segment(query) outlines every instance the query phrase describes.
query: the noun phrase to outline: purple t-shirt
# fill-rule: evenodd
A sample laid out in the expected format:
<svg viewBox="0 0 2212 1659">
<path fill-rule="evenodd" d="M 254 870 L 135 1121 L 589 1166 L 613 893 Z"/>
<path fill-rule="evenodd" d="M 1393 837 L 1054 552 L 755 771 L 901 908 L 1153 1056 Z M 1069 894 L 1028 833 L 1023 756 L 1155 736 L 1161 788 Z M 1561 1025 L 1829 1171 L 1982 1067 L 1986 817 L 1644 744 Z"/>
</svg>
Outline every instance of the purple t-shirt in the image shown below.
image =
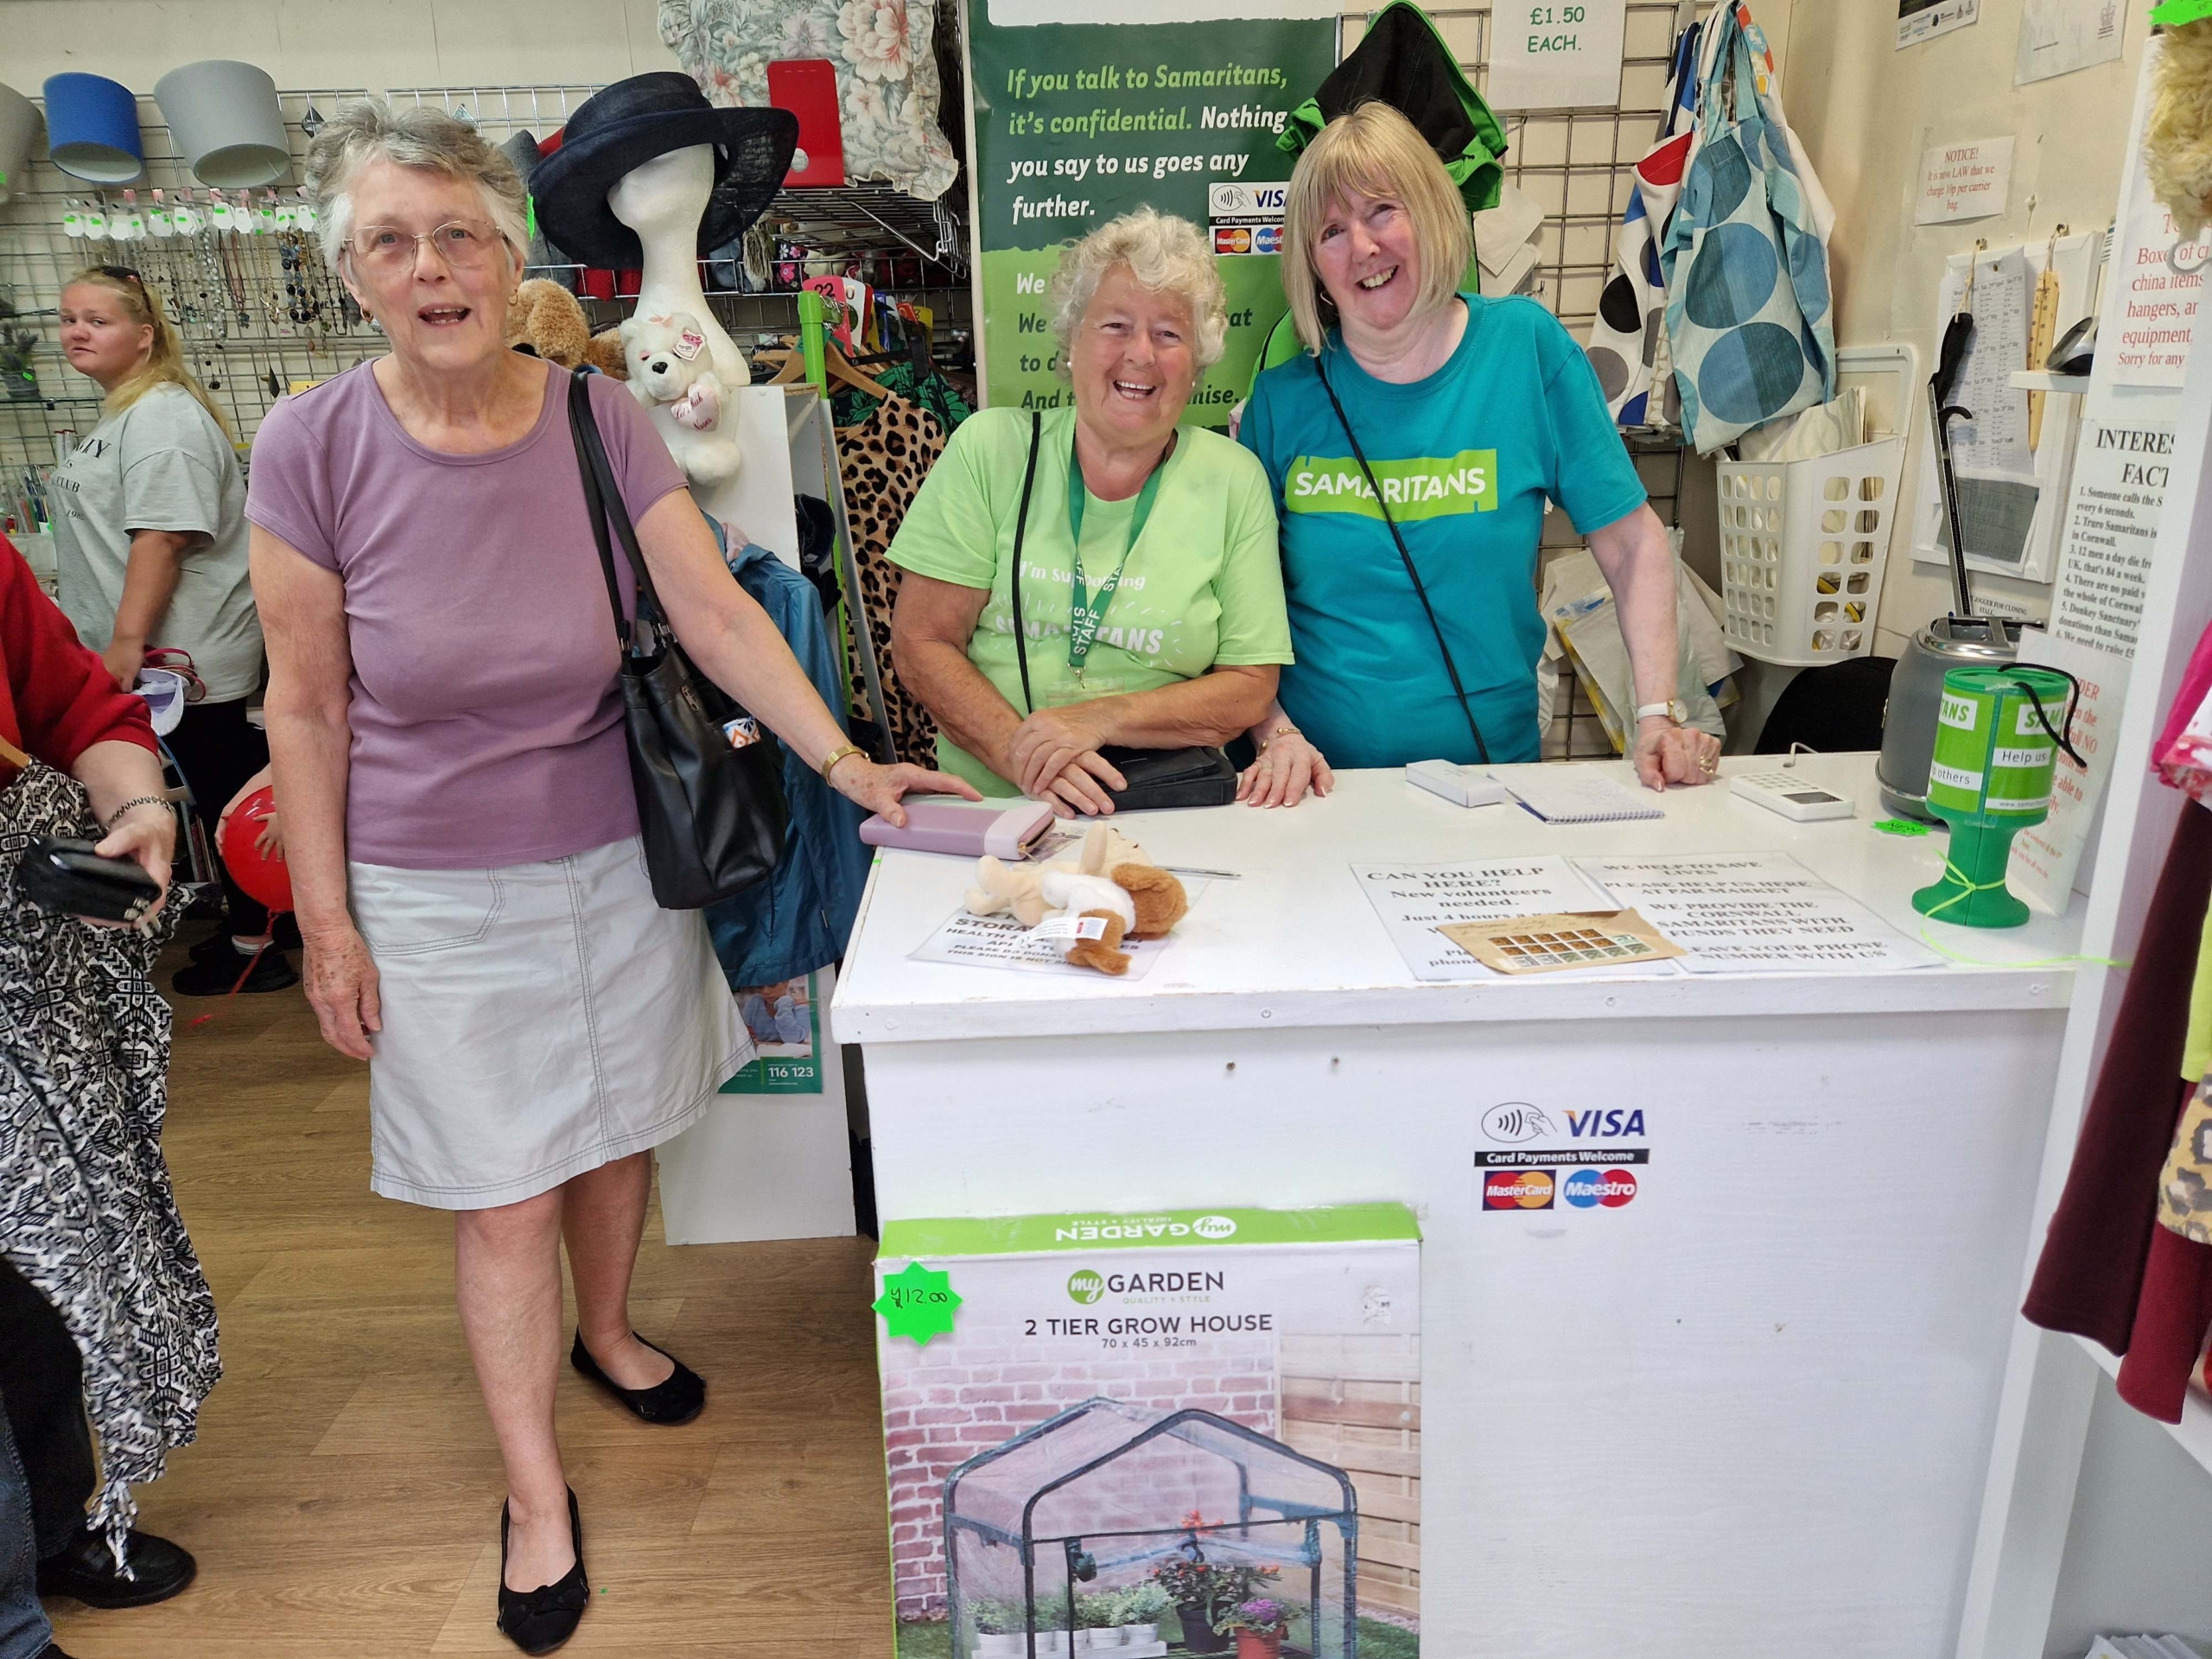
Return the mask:
<svg viewBox="0 0 2212 1659">
<path fill-rule="evenodd" d="M 616 633 L 567 417 L 567 374 L 548 365 L 543 410 L 528 436 L 495 452 L 456 455 L 427 448 L 404 431 L 366 362 L 273 408 L 254 440 L 247 518 L 341 577 L 353 663 L 346 855 L 359 861 L 412 868 L 491 868 L 568 855 L 639 833 L 624 729 Z M 593 409 L 633 521 L 685 480 L 643 410 L 619 382 L 592 377 Z M 614 555 L 626 611 L 634 600 L 632 576 L 617 543 Z"/>
</svg>

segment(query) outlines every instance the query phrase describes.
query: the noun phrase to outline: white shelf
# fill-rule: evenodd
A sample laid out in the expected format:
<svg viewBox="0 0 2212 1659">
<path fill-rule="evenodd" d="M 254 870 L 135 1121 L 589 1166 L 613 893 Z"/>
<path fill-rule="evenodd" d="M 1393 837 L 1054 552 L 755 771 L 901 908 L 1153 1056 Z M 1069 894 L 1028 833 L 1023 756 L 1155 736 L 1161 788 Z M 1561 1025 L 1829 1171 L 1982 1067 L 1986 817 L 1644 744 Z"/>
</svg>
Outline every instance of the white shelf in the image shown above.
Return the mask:
<svg viewBox="0 0 2212 1659">
<path fill-rule="evenodd" d="M 2176 1441 L 2208 1472 L 2212 1472 L 2212 1394 L 2209 1395 L 2194 1368 L 2184 1401 L 2183 1418 L 2179 1423 L 2164 1425 Z M 2120 1361 L 2092 1338 L 2075 1336 L 2074 1341 L 2107 1374 L 2117 1380 Z"/>
</svg>

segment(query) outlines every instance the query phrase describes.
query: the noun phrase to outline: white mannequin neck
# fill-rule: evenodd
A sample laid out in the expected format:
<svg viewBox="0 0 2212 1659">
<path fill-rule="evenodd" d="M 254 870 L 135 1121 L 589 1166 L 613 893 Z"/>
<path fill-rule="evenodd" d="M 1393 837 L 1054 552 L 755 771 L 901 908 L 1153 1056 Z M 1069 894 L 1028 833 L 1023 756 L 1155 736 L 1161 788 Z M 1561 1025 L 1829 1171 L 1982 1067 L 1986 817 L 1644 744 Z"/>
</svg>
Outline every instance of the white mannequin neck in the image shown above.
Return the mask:
<svg viewBox="0 0 2212 1659">
<path fill-rule="evenodd" d="M 639 236 L 644 256 L 638 305 L 639 315 L 661 315 L 689 311 L 696 320 L 707 339 L 715 373 L 731 386 L 750 383 L 743 357 L 709 308 L 700 279 L 696 238 L 715 182 L 713 149 L 700 145 L 669 152 L 648 161 L 622 177 L 607 194 L 609 211 Z"/>
</svg>

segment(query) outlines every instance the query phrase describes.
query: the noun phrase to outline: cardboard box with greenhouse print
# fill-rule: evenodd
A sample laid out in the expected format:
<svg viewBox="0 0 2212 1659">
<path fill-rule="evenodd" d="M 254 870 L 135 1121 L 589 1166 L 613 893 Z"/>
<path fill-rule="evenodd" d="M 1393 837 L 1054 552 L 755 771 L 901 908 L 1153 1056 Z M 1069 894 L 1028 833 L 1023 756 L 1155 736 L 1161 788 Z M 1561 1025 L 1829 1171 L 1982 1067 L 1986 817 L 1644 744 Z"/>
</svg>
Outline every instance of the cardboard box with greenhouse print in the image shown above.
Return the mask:
<svg viewBox="0 0 2212 1659">
<path fill-rule="evenodd" d="M 1322 1659 L 1396 1659 L 1419 1654 L 1420 1389 L 1419 1230 L 1411 1211 L 1395 1204 L 1294 1211 L 1223 1210 L 887 1222 L 877 1265 L 878 1319 L 899 1659 L 1151 1659 L 1188 1653 Z"/>
</svg>

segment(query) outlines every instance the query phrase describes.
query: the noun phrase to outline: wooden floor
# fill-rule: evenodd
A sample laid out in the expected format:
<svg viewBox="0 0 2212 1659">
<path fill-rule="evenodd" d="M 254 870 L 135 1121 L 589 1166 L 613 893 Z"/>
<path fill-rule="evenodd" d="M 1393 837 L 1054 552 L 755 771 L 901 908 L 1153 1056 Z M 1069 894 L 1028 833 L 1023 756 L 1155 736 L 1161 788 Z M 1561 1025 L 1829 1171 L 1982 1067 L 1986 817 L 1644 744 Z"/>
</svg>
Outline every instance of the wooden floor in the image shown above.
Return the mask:
<svg viewBox="0 0 2212 1659">
<path fill-rule="evenodd" d="M 199 1441 L 140 1494 L 143 1525 L 194 1550 L 200 1573 L 187 1593 L 156 1608 L 95 1614 L 68 1600 L 48 1603 L 60 1644 L 76 1659 L 406 1659 L 414 1656 L 515 1653 L 493 1627 L 502 1478 L 453 1306 L 451 1224 L 442 1216 L 370 1194 L 366 1070 L 324 1048 L 297 989 L 232 1000 L 209 1025 L 187 1023 L 212 1003 L 181 1000 L 165 1145 L 184 1213 L 219 1301 L 225 1376 L 204 1410 Z M 709 1380 L 707 1412 L 682 1429 L 639 1425 L 562 1367 L 559 1432 L 582 1506 L 594 1603 L 565 1654 L 641 1656 L 817 1652 L 872 1659 L 892 1651 L 884 1486 L 865 1239 L 668 1249 L 649 1217 L 633 1306 L 639 1331 L 682 1356 Z"/>
</svg>

